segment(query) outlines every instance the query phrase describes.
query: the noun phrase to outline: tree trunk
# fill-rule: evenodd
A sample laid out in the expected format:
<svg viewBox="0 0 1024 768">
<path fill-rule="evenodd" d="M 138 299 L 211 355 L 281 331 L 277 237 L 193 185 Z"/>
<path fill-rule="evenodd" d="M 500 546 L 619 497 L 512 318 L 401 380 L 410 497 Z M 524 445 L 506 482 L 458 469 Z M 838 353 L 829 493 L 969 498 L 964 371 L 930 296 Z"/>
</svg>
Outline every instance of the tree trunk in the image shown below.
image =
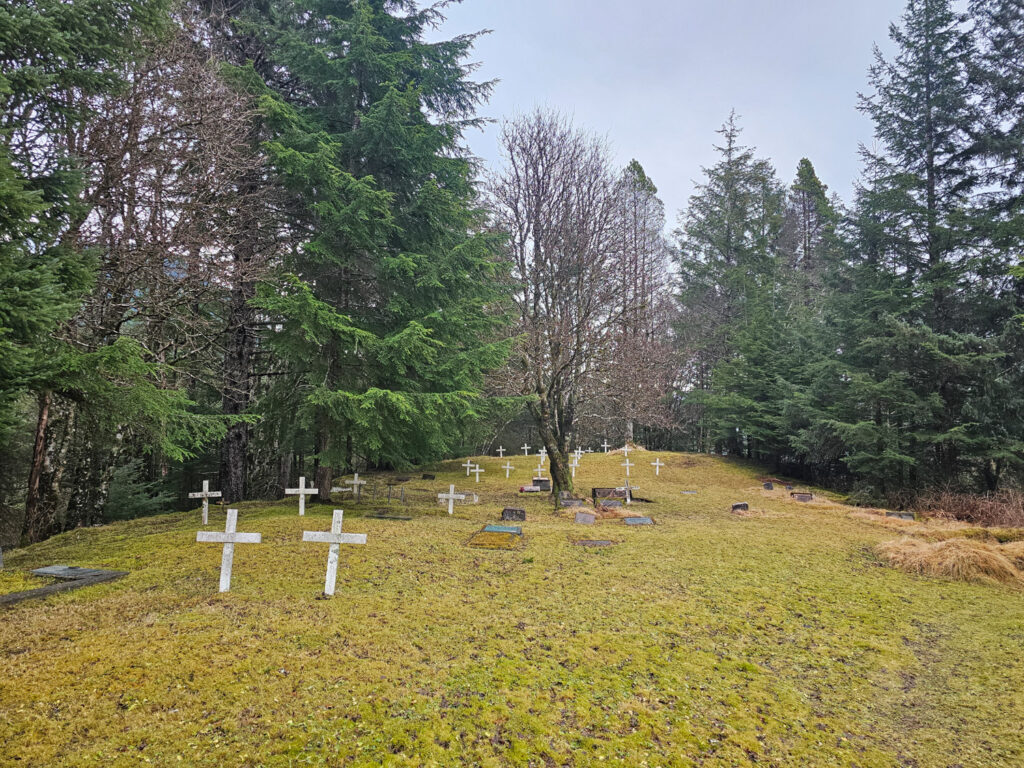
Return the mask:
<svg viewBox="0 0 1024 768">
<path fill-rule="evenodd" d="M 222 410 L 225 415 L 237 416 L 246 412 L 251 396 L 251 366 L 255 343 L 255 313 L 248 303 L 255 293 L 254 283 L 243 278 L 232 290 L 227 327 L 227 337 L 223 376 Z M 220 480 L 224 503 L 242 502 L 247 492 L 247 461 L 249 434 L 249 425 L 243 421 L 237 421 L 229 426 L 221 447 Z"/>
<path fill-rule="evenodd" d="M 331 445 L 330 436 L 326 427 L 321 427 L 317 436 L 317 447 L 319 458 L 315 475 L 315 480 L 318 491 L 318 500 L 327 503 L 331 502 L 331 489 L 333 485 L 333 475 L 332 468 L 325 460 L 326 452 L 330 450 Z"/>
<path fill-rule="evenodd" d="M 25 519 L 23 525 L 23 540 L 29 543 L 39 541 L 49 535 L 48 531 L 53 523 L 42 518 L 40 486 L 45 457 L 45 436 L 48 425 L 52 394 L 48 389 L 39 396 L 39 409 L 28 482 Z"/>
</svg>

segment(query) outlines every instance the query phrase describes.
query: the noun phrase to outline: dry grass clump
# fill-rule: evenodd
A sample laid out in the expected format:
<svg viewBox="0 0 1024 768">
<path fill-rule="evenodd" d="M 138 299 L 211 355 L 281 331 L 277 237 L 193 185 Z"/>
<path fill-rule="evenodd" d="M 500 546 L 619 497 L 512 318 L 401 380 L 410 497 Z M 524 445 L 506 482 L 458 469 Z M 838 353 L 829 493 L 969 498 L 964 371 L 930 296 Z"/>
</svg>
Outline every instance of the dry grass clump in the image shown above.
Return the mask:
<svg viewBox="0 0 1024 768">
<path fill-rule="evenodd" d="M 1008 489 L 996 493 L 986 494 L 967 494 L 948 491 L 936 491 L 921 498 L 916 505 L 917 510 L 932 517 L 958 520 L 981 526 L 1024 527 L 1024 491 Z"/>
<path fill-rule="evenodd" d="M 1004 556 L 1012 562 L 1016 568 L 1024 570 L 1024 541 L 1014 541 L 1001 545 L 1000 550 Z"/>
<path fill-rule="evenodd" d="M 877 548 L 878 554 L 892 566 L 908 572 L 926 576 L 941 577 L 970 582 L 1020 584 L 1022 579 L 1014 564 L 1000 548 L 983 542 L 964 538 L 955 538 L 942 541 L 930 542 L 907 537 L 881 544 Z"/>
</svg>

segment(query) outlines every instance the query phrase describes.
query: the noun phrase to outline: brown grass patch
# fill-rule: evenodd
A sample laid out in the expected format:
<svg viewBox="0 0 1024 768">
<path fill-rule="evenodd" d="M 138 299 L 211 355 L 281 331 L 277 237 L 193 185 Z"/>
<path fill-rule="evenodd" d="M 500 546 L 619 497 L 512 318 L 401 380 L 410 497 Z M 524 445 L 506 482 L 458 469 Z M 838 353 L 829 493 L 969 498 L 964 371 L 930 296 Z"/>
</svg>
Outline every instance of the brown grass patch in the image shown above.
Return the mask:
<svg viewBox="0 0 1024 768">
<path fill-rule="evenodd" d="M 979 583 L 1021 584 L 1021 575 L 1011 561 L 997 546 L 966 538 L 955 538 L 933 543 L 906 537 L 901 539 L 884 543 L 876 547 L 879 555 L 892 566 L 914 574 Z"/>
<path fill-rule="evenodd" d="M 918 511 L 932 517 L 958 520 L 981 526 L 1024 527 L 1024 491 L 1009 489 L 989 494 L 967 494 L 948 491 L 936 491 L 921 498 L 915 507 Z"/>
<path fill-rule="evenodd" d="M 1000 545 L 1000 550 L 1005 557 L 1010 560 L 1017 569 L 1024 570 L 1024 541 L 1014 541 Z"/>
</svg>

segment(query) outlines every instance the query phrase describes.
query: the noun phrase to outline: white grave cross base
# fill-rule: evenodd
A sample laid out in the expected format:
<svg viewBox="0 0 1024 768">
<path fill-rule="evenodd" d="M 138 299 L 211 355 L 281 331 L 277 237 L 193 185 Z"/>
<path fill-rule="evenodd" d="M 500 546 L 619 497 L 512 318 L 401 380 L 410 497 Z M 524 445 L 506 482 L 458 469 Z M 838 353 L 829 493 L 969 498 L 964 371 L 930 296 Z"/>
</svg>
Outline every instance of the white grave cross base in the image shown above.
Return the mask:
<svg viewBox="0 0 1024 768">
<path fill-rule="evenodd" d="M 515 468 L 508 460 L 505 465 L 501 468 L 506 471 L 506 479 L 508 479 L 511 471 L 515 469 Z"/>
<path fill-rule="evenodd" d="M 443 501 L 447 500 L 448 504 L 448 514 L 453 515 L 454 501 L 457 500 L 463 500 L 466 498 L 465 494 L 456 494 L 454 484 L 451 484 L 448 493 L 444 493 L 438 494 L 439 501 Z"/>
<path fill-rule="evenodd" d="M 353 476 L 353 479 L 345 481 L 346 485 L 352 486 L 354 493 L 354 495 L 357 500 L 361 498 L 361 486 L 366 485 L 367 481 L 359 479 L 359 475 L 357 471 Z"/>
<path fill-rule="evenodd" d="M 201 531 L 197 533 L 197 542 L 216 543 L 223 543 L 219 591 L 224 592 L 229 591 L 233 564 L 234 547 L 235 543 L 261 543 L 261 533 L 240 533 L 236 532 L 238 509 L 228 509 L 226 523 L 225 532 L 211 531 Z"/>
<path fill-rule="evenodd" d="M 480 482 L 480 474 L 486 471 L 478 465 L 474 465 L 476 466 L 470 471 L 475 475 L 477 484 Z"/>
<path fill-rule="evenodd" d="M 209 498 L 220 498 L 223 494 L 219 491 L 209 491 L 209 480 L 202 480 L 202 492 L 192 492 L 188 494 L 189 498 L 203 498 L 202 522 L 204 526 L 208 523 Z"/>
<path fill-rule="evenodd" d="M 366 544 L 366 534 L 342 533 L 343 519 L 343 510 L 333 510 L 331 532 L 313 531 L 303 531 L 303 542 L 326 543 L 330 544 L 324 592 L 327 595 L 333 595 L 335 590 L 337 570 L 341 544 Z"/>
<path fill-rule="evenodd" d="M 621 466 L 625 467 L 625 472 L 627 479 L 630 475 L 630 468 L 635 465 L 627 459 Z"/>
<path fill-rule="evenodd" d="M 655 468 L 656 476 L 660 476 L 660 469 L 664 464 L 660 459 L 660 458 L 651 463 Z"/>
<path fill-rule="evenodd" d="M 300 477 L 299 487 L 285 490 L 286 495 L 299 495 L 299 515 L 304 517 L 306 496 L 316 495 L 319 491 L 315 488 L 306 486 L 305 481 L 305 477 Z"/>
</svg>

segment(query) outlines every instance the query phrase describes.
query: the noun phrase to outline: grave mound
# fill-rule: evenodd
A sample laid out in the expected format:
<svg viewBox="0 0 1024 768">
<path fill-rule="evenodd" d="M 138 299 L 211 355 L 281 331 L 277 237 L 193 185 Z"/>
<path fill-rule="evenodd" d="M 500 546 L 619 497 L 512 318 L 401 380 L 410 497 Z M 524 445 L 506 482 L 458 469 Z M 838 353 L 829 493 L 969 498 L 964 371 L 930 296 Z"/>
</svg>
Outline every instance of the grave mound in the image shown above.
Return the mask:
<svg viewBox="0 0 1024 768">
<path fill-rule="evenodd" d="M 1004 552 L 998 546 L 971 539 L 957 538 L 936 542 L 929 542 L 906 537 L 901 539 L 880 544 L 876 550 L 883 560 L 892 566 L 914 574 L 972 582 L 1013 584 L 1018 585 L 1024 584 L 1024 578 Z"/>
</svg>

